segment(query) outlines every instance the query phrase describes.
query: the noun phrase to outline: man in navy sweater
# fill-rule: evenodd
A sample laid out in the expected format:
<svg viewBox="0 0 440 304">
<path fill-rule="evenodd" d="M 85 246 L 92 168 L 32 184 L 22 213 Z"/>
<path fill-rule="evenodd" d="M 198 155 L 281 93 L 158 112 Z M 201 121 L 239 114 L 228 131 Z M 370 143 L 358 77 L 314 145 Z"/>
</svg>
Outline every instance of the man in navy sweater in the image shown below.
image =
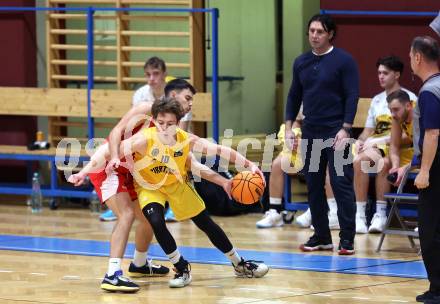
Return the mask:
<svg viewBox="0 0 440 304">
<path fill-rule="evenodd" d="M 293 79 L 289 92 L 286 107 L 286 143 L 294 149 L 297 145 L 294 135 L 290 130 L 302 103 L 305 118 L 302 129 L 302 138 L 307 140 L 307 144 L 303 141 L 301 146 L 306 149 L 304 171 L 308 188 L 308 197 L 312 218 L 312 224 L 315 230 L 314 235 L 304 244 L 299 247 L 302 251 L 333 250 L 332 240 L 328 224 L 327 207 L 324 187 L 327 163 L 329 167 L 331 185 L 338 205 L 338 216 L 341 230 L 338 253 L 342 255 L 354 255 L 355 218 L 356 209 L 353 185 L 353 168 L 350 160 L 346 161 L 349 156 L 347 141 L 351 136 L 351 127 L 356 113 L 359 94 L 359 78 L 357 66 L 351 55 L 341 49 L 333 47 L 332 42 L 336 34 L 336 25 L 329 15 L 314 15 L 308 23 L 308 37 L 312 50 L 303 54 L 296 59 L 293 65 Z"/>
</svg>

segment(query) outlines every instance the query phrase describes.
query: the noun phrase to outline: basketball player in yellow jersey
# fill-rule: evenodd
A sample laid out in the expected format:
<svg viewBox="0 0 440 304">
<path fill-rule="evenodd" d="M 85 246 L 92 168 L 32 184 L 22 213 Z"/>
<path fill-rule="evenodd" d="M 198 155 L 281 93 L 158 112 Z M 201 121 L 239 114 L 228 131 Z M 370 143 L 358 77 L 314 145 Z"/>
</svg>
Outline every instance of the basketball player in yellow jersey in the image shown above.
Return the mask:
<svg viewBox="0 0 440 304">
<path fill-rule="evenodd" d="M 386 212 L 388 206 L 383 194 L 389 191 L 390 186 L 386 178 L 391 167 L 391 163 L 389 157 L 389 149 L 392 120 L 386 97 L 393 92 L 399 90 L 404 90 L 410 95 L 412 100 L 416 100 L 416 96 L 411 92 L 401 87 L 399 81 L 403 72 L 404 64 L 397 56 L 387 56 L 378 59 L 376 65 L 379 84 L 385 90 L 372 99 L 364 129 L 361 135 L 359 136 L 355 146 L 356 153 L 353 164 L 354 170 L 354 185 L 356 200 L 356 233 L 378 233 L 382 231 L 387 219 Z M 371 221 L 371 225 L 367 227 L 366 210 L 370 177 L 368 173 L 377 173 L 375 177 L 376 202 L 375 207 L 375 212 Z"/>
<path fill-rule="evenodd" d="M 412 124 L 413 120 L 413 110 L 415 106 L 415 101 L 411 101 L 409 96 L 404 90 L 399 90 L 387 96 L 387 100 L 393 120 L 392 121 L 390 150 L 391 168 L 388 173 L 397 173 L 397 179 L 394 185 L 398 186 L 402 180 L 404 169 L 405 171 L 406 166 L 410 164 L 413 156 L 413 128 Z"/>
<path fill-rule="evenodd" d="M 175 278 L 169 281 L 169 287 L 183 287 L 191 283 L 190 266 L 177 249 L 176 242 L 166 226 L 164 216 L 164 204 L 168 201 L 178 220 L 191 219 L 208 237 L 213 244 L 231 261 L 236 275 L 240 277 L 262 277 L 269 271 L 268 267 L 263 263 L 250 260 L 246 261 L 239 255 L 224 232 L 210 217 L 207 212 L 203 201 L 188 180 L 187 169 L 207 180 L 220 185 L 230 196 L 231 181 L 225 178 L 194 160 L 191 151 L 195 150 L 210 155 L 214 154 L 228 156 L 230 161 L 239 161 L 250 170 L 262 176 L 262 172 L 251 162 L 232 149 L 211 143 L 179 129 L 177 125 L 183 114 L 182 106 L 175 99 L 166 99 L 153 102 L 152 113 L 156 126 L 151 128 L 145 128 L 128 139 L 123 141 L 120 146 L 120 157 L 124 156 L 129 157 L 135 152 L 135 162 L 132 174 L 136 181 L 136 188 L 140 206 L 144 215 L 152 226 L 154 234 L 161 247 L 175 267 Z M 105 159 L 109 159 L 108 146 L 102 145 L 80 173 L 79 177 L 105 165 Z"/>
</svg>

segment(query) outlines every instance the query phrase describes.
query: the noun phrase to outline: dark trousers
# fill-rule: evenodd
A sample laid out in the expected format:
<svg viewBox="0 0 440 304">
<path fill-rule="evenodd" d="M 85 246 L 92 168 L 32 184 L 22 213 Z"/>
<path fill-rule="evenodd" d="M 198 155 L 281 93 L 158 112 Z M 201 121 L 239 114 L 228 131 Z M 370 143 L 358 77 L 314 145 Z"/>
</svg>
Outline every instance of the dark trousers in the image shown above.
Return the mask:
<svg viewBox="0 0 440 304">
<path fill-rule="evenodd" d="M 427 188 L 420 190 L 419 197 L 418 214 L 419 235 L 422 255 L 430 284 L 430 290 L 434 292 L 440 292 L 440 207 L 440 153 L 437 153 L 430 170 L 429 186 Z"/>
<path fill-rule="evenodd" d="M 343 166 L 335 165 L 335 153 L 343 154 L 347 157 L 349 148 L 347 147 L 344 152 L 335 152 L 332 147 L 323 148 L 319 153 L 319 140 L 324 141 L 335 138 L 336 133 L 340 130 L 340 126 L 331 128 L 330 127 L 312 126 L 304 124 L 302 128 L 302 138 L 308 140 L 307 147 L 302 146 L 302 153 L 306 152 L 305 156 L 303 172 L 305 176 L 308 188 L 308 199 L 311 212 L 312 220 L 316 235 L 323 238 L 327 238 L 331 237 L 328 219 L 328 210 L 327 199 L 325 193 L 325 182 L 327 163 L 329 168 L 330 182 L 337 202 L 339 223 L 341 229 L 339 234 L 340 238 L 345 240 L 354 241 L 355 231 L 355 217 L 356 211 L 355 198 L 353 184 L 353 168 L 352 163 Z M 337 167 L 341 169 L 339 172 L 336 171 Z"/>
</svg>

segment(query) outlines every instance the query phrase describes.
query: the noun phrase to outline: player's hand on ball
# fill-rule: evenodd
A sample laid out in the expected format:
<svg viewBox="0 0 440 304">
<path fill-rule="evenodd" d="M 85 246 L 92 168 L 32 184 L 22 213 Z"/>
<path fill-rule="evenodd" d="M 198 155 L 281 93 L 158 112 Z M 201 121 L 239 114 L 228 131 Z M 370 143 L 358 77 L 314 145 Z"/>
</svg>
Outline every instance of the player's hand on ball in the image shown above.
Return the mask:
<svg viewBox="0 0 440 304">
<path fill-rule="evenodd" d="M 240 203 L 248 205 L 253 204 L 259 201 L 264 192 L 265 187 L 263 183 L 263 180 L 259 174 L 254 173 L 250 171 L 244 171 L 235 175 L 231 181 L 232 182 L 231 195 L 234 200 Z"/>
<path fill-rule="evenodd" d="M 249 167 L 249 169 L 252 173 L 257 174 L 260 176 L 263 182 L 263 185 L 266 186 L 266 183 L 265 178 L 263 173 L 257 165 L 252 162 L 251 163 Z"/>
<path fill-rule="evenodd" d="M 231 193 L 232 185 L 232 179 L 226 179 L 222 186 L 223 189 L 227 194 L 230 200 L 231 199 L 232 199 Z"/>
</svg>

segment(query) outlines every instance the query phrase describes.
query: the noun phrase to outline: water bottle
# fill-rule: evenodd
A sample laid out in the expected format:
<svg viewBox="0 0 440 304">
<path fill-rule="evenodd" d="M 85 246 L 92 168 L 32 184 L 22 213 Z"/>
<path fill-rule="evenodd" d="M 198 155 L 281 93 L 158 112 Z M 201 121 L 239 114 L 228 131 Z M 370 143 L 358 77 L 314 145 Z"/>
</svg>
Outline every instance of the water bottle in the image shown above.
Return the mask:
<svg viewBox="0 0 440 304">
<path fill-rule="evenodd" d="M 100 213 L 101 205 L 99 199 L 95 190 L 93 190 L 90 199 L 90 208 L 91 212 L 96 213 Z"/>
<path fill-rule="evenodd" d="M 40 183 L 39 176 L 38 172 L 35 172 L 32 179 L 32 184 L 31 203 L 31 207 L 32 213 L 37 213 L 41 212 L 42 208 L 42 196 Z"/>
</svg>

